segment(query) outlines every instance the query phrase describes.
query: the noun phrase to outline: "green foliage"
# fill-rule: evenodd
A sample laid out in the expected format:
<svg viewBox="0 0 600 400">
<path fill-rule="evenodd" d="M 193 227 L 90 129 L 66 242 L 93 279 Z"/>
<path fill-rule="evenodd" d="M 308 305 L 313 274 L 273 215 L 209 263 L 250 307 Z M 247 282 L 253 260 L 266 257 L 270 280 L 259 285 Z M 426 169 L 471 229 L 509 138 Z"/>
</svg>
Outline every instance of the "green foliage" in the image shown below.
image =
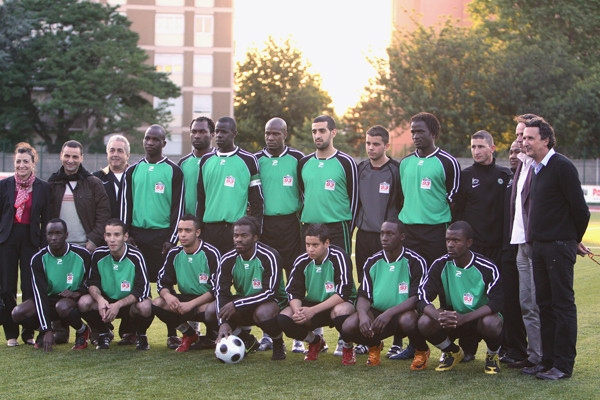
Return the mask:
<svg viewBox="0 0 600 400">
<path fill-rule="evenodd" d="M 0 38 L 9 36 L 12 40 L 2 42 L 6 63 L 2 63 L 0 79 L 0 133 L 29 139 L 37 133 L 47 145 L 49 150 L 56 151 L 66 139 L 77 138 L 90 150 L 100 150 L 103 146 L 101 138 L 107 134 L 115 132 L 138 136 L 137 128 L 146 123 L 167 123 L 171 120 L 164 101 L 156 110 L 149 98 L 153 96 L 163 99 L 179 96 L 179 88 L 169 81 L 166 74 L 157 73 L 151 65 L 146 64 L 147 54 L 137 46 L 138 35 L 128 29 L 131 23 L 114 8 L 86 1 L 68 0 L 7 0 L 0 7 Z M 31 29 L 15 33 L 9 24 L 14 18 L 28 20 Z"/>
<path fill-rule="evenodd" d="M 306 122 L 311 122 L 314 117 L 324 113 L 334 114 L 329 106 L 331 99 L 328 94 L 321 89 L 321 80 L 319 76 L 309 72 L 309 66 L 304 60 L 302 54 L 288 39 L 280 44 L 270 36 L 263 49 L 252 49 L 247 52 L 245 61 L 236 65 L 235 81 L 236 93 L 234 101 L 235 115 L 238 125 L 238 142 L 244 144 L 248 150 L 258 150 L 264 147 L 264 127 L 267 121 L 274 117 L 282 117 L 288 125 L 288 139 L 295 143 L 305 143 L 310 137 L 310 129 L 305 130 Z"/>
</svg>

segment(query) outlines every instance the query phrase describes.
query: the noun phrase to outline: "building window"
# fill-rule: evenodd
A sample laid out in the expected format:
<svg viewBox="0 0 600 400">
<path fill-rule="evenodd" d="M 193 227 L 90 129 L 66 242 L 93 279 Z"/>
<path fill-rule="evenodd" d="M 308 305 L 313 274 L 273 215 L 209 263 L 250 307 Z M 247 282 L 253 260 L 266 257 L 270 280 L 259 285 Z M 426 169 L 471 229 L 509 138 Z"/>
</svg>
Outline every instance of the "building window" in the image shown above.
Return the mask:
<svg viewBox="0 0 600 400">
<path fill-rule="evenodd" d="M 212 116 L 212 95 L 193 95 L 193 118 L 197 118 L 203 116 L 208 117 Z"/>
<path fill-rule="evenodd" d="M 179 86 L 183 86 L 183 70 L 184 58 L 183 54 L 167 54 L 155 53 L 155 64 L 157 72 L 161 72 L 168 73 L 170 78 L 172 82 Z"/>
<path fill-rule="evenodd" d="M 158 6 L 184 6 L 185 0 L 156 0 L 155 3 Z"/>
<path fill-rule="evenodd" d="M 211 15 L 195 15 L 194 40 L 194 45 L 197 47 L 213 47 L 213 33 L 214 17 Z"/>
<path fill-rule="evenodd" d="M 155 21 L 156 28 L 155 29 L 155 45 L 160 46 L 183 46 L 184 42 L 184 16 L 180 14 L 156 14 Z"/>
<path fill-rule="evenodd" d="M 179 96 L 181 97 L 168 99 L 167 101 L 169 104 L 167 110 L 171 112 L 172 121 L 167 125 L 170 127 L 182 127 L 183 107 L 183 97 Z M 162 100 L 156 97 L 154 99 L 154 107 L 157 108 Z"/>
<path fill-rule="evenodd" d="M 195 6 L 198 7 L 214 7 L 214 0 L 195 0 Z"/>
<path fill-rule="evenodd" d="M 213 79 L 213 55 L 194 55 L 194 66 L 193 87 L 212 87 Z"/>
<path fill-rule="evenodd" d="M 127 2 L 127 0 L 107 0 L 107 3 L 112 6 L 121 5 L 125 5 Z"/>
</svg>

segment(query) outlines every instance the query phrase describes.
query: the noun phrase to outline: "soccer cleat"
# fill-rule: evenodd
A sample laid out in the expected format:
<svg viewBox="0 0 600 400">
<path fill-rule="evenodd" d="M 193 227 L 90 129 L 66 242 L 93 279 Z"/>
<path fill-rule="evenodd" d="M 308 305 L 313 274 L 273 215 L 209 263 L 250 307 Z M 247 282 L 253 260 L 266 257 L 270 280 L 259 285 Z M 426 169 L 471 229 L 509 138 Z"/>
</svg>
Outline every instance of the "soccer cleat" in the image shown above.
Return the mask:
<svg viewBox="0 0 600 400">
<path fill-rule="evenodd" d="M 333 354 L 335 356 L 343 356 L 343 342 L 342 340 L 338 340 L 336 348 Z"/>
<path fill-rule="evenodd" d="M 117 345 L 124 346 L 131 345 L 135 345 L 137 340 L 136 334 L 132 333 L 125 333 L 127 334 L 123 334 L 122 338 L 117 343 Z"/>
<path fill-rule="evenodd" d="M 390 358 L 390 357 L 395 355 L 399 353 L 403 350 L 402 346 L 394 345 L 393 344 L 386 354 L 386 358 Z"/>
<path fill-rule="evenodd" d="M 110 339 L 109 334 L 107 333 L 101 333 L 103 334 L 99 334 L 97 341 L 96 350 L 105 350 L 109 349 Z"/>
<path fill-rule="evenodd" d="M 146 335 L 137 335 L 136 348 L 136 350 L 145 351 L 149 350 L 150 348 L 147 337 Z"/>
<path fill-rule="evenodd" d="M 328 351 L 329 347 L 327 344 L 325 339 L 323 337 L 323 342 L 321 347 L 320 352 L 323 353 Z"/>
<path fill-rule="evenodd" d="M 342 365 L 354 365 L 356 362 L 356 356 L 355 352 L 354 347 L 348 348 L 342 346 L 342 354 L 343 352 L 342 359 Z"/>
<path fill-rule="evenodd" d="M 190 350 L 214 349 L 216 345 L 214 340 L 213 340 L 207 336 L 203 335 L 199 336 L 199 337 L 198 341 L 190 345 Z"/>
<path fill-rule="evenodd" d="M 486 354 L 486 358 L 484 372 L 487 374 L 496 374 L 500 372 L 500 365 L 499 356 L 496 352 L 496 354 L 488 354 L 490 353 Z"/>
<path fill-rule="evenodd" d="M 428 359 L 430 355 L 430 351 L 429 349 L 425 351 L 422 351 L 416 350 L 412 365 L 411 365 L 410 369 L 413 370 L 423 370 L 427 367 Z"/>
<path fill-rule="evenodd" d="M 260 345 L 255 336 L 251 334 L 249 334 L 247 339 L 243 340 L 246 348 L 246 352 L 245 354 L 247 355 L 251 353 L 255 353 L 258 349 Z"/>
<path fill-rule="evenodd" d="M 74 346 L 71 348 L 74 350 L 78 350 L 87 348 L 88 344 L 88 340 L 90 332 L 90 329 L 87 325 L 83 333 L 76 333 L 76 337 Z"/>
<path fill-rule="evenodd" d="M 271 338 L 263 336 L 259 343 L 260 344 L 257 350 L 258 351 L 263 351 L 272 350 L 273 348 L 273 342 Z"/>
<path fill-rule="evenodd" d="M 167 340 L 167 347 L 170 349 L 176 349 L 181 345 L 182 341 L 182 339 L 177 336 L 169 336 Z"/>
<path fill-rule="evenodd" d="M 199 338 L 198 334 L 194 331 L 194 335 L 183 335 L 181 346 L 180 344 L 175 351 L 178 352 L 185 352 L 189 351 L 191 345 L 196 342 Z"/>
<path fill-rule="evenodd" d="M 271 360 L 275 361 L 284 360 L 286 359 L 286 348 L 285 344 L 281 338 L 280 343 L 276 342 L 272 342 L 272 348 L 273 350 Z"/>
<path fill-rule="evenodd" d="M 460 362 L 464 358 L 464 354 L 463 350 L 459 346 L 459 350 L 456 352 L 443 352 L 443 357 L 440 361 L 439 366 L 434 370 L 439 371 L 448 371 L 454 368 L 454 366 Z"/>
<path fill-rule="evenodd" d="M 305 342 L 294 339 L 293 342 L 292 352 L 295 353 L 305 353 L 305 348 L 304 343 Z"/>
<path fill-rule="evenodd" d="M 36 340 L 35 339 L 34 349 L 39 349 L 43 348 L 43 337 L 42 333 L 38 333 Z"/>
<path fill-rule="evenodd" d="M 368 347 L 368 352 L 369 356 L 367 361 L 366 364 L 368 366 L 375 366 L 380 364 L 380 354 L 383 348 L 383 342 L 378 343 L 380 344 L 374 346 Z"/>
<path fill-rule="evenodd" d="M 355 353 L 358 355 L 368 354 L 369 352 L 369 347 L 368 347 L 364 345 L 358 345 L 356 346 L 355 347 Z"/>
<path fill-rule="evenodd" d="M 394 360 L 407 360 L 413 358 L 415 354 L 415 350 L 413 346 L 409 343 L 406 347 L 397 354 L 395 355 L 390 356 L 389 359 Z"/>
<path fill-rule="evenodd" d="M 320 335 L 318 335 L 319 341 L 316 343 L 312 343 L 308 345 L 308 350 L 304 359 L 304 361 L 316 361 L 324 343 L 324 338 Z"/>
</svg>

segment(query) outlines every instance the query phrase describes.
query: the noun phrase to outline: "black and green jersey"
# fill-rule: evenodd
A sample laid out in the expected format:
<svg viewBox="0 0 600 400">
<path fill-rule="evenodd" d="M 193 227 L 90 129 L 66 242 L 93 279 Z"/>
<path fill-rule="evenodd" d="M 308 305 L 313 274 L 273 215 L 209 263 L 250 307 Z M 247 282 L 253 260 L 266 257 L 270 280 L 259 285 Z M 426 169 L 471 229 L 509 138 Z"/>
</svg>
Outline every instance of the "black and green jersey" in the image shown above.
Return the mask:
<svg viewBox="0 0 600 400">
<path fill-rule="evenodd" d="M 349 155 L 337 150 L 334 155 L 326 159 L 318 159 L 315 152 L 299 160 L 298 168 L 299 186 L 304 198 L 304 205 L 300 220 L 304 223 L 329 223 L 345 221 L 351 221 L 350 231 L 354 230 L 358 201 L 357 168 L 356 162 Z"/>
<path fill-rule="evenodd" d="M 198 201 L 196 215 L 205 223 L 226 222 L 233 223 L 246 214 L 248 202 L 250 203 L 250 215 L 258 219 L 262 224 L 263 210 L 263 197 L 260 183 L 258 162 L 252 154 L 237 147 L 234 151 L 227 153 L 216 152 L 207 154 L 202 157 L 200 163 L 200 169 L 197 186 L 197 197 Z"/>
<path fill-rule="evenodd" d="M 386 253 L 382 250 L 376 253 L 367 260 L 363 268 L 364 272 L 364 277 L 359 290 L 358 295 L 367 299 L 372 303 L 372 307 L 379 311 L 383 312 L 403 302 L 409 298 L 418 295 L 418 290 L 427 272 L 427 265 L 425 260 L 415 252 L 404 247 L 401 253 L 396 260 L 389 260 Z"/>
<path fill-rule="evenodd" d="M 73 244 L 67 243 L 67 250 L 63 255 L 55 256 L 51 253 L 49 247 L 45 247 L 33 256 L 31 260 L 33 294 L 41 332 L 47 331 L 50 327 L 51 320 L 49 317 L 49 296 L 55 296 L 67 289 L 73 291 L 85 292 L 86 290 L 83 284 L 90 267 L 90 253 L 83 247 Z"/>
<path fill-rule="evenodd" d="M 280 255 L 276 250 L 258 241 L 254 253 L 250 260 L 245 260 L 234 250 L 227 253 L 222 257 L 215 281 L 217 285 L 215 291 L 217 295 L 217 315 L 221 307 L 232 300 L 231 287 L 233 286 L 238 297 L 233 301 L 236 309 L 243 312 L 247 307 L 252 307 L 273 299 L 281 305 L 287 301 L 282 276 L 282 269 Z"/>
<path fill-rule="evenodd" d="M 354 299 L 356 294 L 352 274 L 352 262 L 350 257 L 338 246 L 330 245 L 327 254 L 322 263 L 317 265 L 306 253 L 298 257 L 295 262 L 286 289 L 289 299 L 305 300 L 309 302 L 320 303 L 326 300 L 334 294 L 338 294 L 343 300 L 348 301 Z"/>
<path fill-rule="evenodd" d="M 123 182 L 121 205 L 121 220 L 128 225 L 139 228 L 150 229 L 159 229 L 172 228 L 172 233 L 169 241 L 173 244 L 177 243 L 177 227 L 184 208 L 183 203 L 184 191 L 183 174 L 180 168 L 166 157 L 155 163 L 150 163 L 144 158 L 132 165 L 126 170 Z"/>
<path fill-rule="evenodd" d="M 199 168 L 201 157 L 196 157 L 193 151 L 178 161 L 178 165 L 181 169 L 183 173 L 185 190 L 184 205 L 184 214 L 190 214 L 195 215 L 197 206 L 197 185 L 199 173 Z"/>
<path fill-rule="evenodd" d="M 150 284 L 147 277 L 147 271 L 144 258 L 141 252 L 135 247 L 125 244 L 125 252 L 119 260 L 114 260 L 107 246 L 99 247 L 92 255 L 92 259 L 89 277 L 86 283 L 86 287 L 94 286 L 100 289 L 104 297 L 113 300 L 120 300 L 132 294 L 138 301 L 142 301 L 150 296 Z"/>
<path fill-rule="evenodd" d="M 459 188 L 460 178 L 460 166 L 457 160 L 445 151 L 438 148 L 427 157 L 419 157 L 416 150 L 400 161 L 400 181 L 402 190 L 403 206 L 399 214 L 399 219 L 406 224 L 417 224 L 434 225 L 451 222 L 451 216 L 449 203 L 452 203 Z"/>
<path fill-rule="evenodd" d="M 218 268 L 220 257 L 219 251 L 213 246 L 201 240 L 198 248 L 191 254 L 186 253 L 182 246 L 178 246 L 171 249 L 167 255 L 164 265 L 158 274 L 157 287 L 158 292 L 165 288 L 174 293 L 174 285 L 177 284 L 179 291 L 183 294 L 199 296 L 205 293 L 213 290 L 214 282 L 214 277 Z"/>
<path fill-rule="evenodd" d="M 301 209 L 302 203 L 300 197 L 298 179 L 298 161 L 303 158 L 304 154 L 297 150 L 286 146 L 284 150 L 278 157 L 274 157 L 265 149 L 255 154 L 259 163 L 260 171 L 260 177 L 264 199 L 264 215 L 269 216 L 287 215 L 295 213 Z"/>
<path fill-rule="evenodd" d="M 504 301 L 499 271 L 496 265 L 491 261 L 479 254 L 471 252 L 472 257 L 467 267 L 459 268 L 447 254 L 437 259 L 432 265 L 423 283 L 419 289 L 419 301 L 418 308 L 422 311 L 424 307 L 432 302 L 439 295 L 441 309 L 451 310 L 464 314 L 474 311 L 487 304 L 495 312 L 501 312 Z"/>
</svg>

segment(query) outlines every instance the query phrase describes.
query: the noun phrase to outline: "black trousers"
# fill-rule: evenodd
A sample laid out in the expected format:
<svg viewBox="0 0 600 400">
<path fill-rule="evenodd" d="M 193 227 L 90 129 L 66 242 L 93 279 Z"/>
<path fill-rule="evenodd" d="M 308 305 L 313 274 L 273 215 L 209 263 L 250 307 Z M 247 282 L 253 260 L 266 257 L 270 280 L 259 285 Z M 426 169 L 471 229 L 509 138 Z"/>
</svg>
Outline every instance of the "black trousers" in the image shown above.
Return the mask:
<svg viewBox="0 0 600 400">
<path fill-rule="evenodd" d="M 20 269 L 21 279 L 21 283 L 22 301 L 33 297 L 32 278 L 30 263 L 33 256 L 38 250 L 31 242 L 29 229 L 29 225 L 23 224 L 14 224 L 10 235 L 6 241 L 0 245 L 0 282 L 1 296 L 5 306 L 2 317 L 0 319 L 4 321 L 4 330 L 6 339 L 13 339 L 18 337 L 19 333 L 19 326 L 12 319 L 11 315 L 12 311 L 17 304 L 17 285 Z"/>
<path fill-rule="evenodd" d="M 136 245 L 143 255 L 147 266 L 148 277 L 151 282 L 156 282 L 158 273 L 164 264 L 165 258 L 162 253 L 163 244 L 169 241 L 172 231 L 170 228 L 160 229 L 148 229 L 135 227 L 131 227 L 131 235 L 135 241 Z"/>
<path fill-rule="evenodd" d="M 233 224 L 226 222 L 220 222 L 216 223 L 205 223 L 201 233 L 201 239 L 216 247 L 220 251 L 221 256 L 234 248 L 233 241 Z"/>
<path fill-rule="evenodd" d="M 379 232 L 368 232 L 359 229 L 356 234 L 355 253 L 356 267 L 359 286 L 362 282 L 364 272 L 363 268 L 368 258 L 375 254 L 378 251 L 382 250 Z"/>
<path fill-rule="evenodd" d="M 504 305 L 502 313 L 504 320 L 502 342 L 502 348 L 506 355 L 515 360 L 523 360 L 527 358 L 527 343 L 525 327 L 523 322 L 519 297 L 519 276 L 516 264 L 516 259 L 517 245 L 510 245 L 510 247 L 503 250 L 501 259 L 500 270 L 504 295 Z"/>
<path fill-rule="evenodd" d="M 534 279 L 536 287 L 536 300 L 539 306 L 540 314 L 542 349 L 543 354 L 542 363 L 548 366 L 552 366 L 568 374 L 572 374 L 576 351 L 577 327 L 577 313 L 573 288 L 574 268 L 577 252 L 577 244 L 575 240 L 567 240 L 569 241 L 533 242 L 533 252 L 532 256 Z"/>
<path fill-rule="evenodd" d="M 261 242 L 270 246 L 278 251 L 283 261 L 283 268 L 286 272 L 286 276 L 289 278 L 295 259 L 304 252 L 301 237 L 301 227 L 297 214 L 293 214 L 277 216 L 264 216 L 263 223 L 263 231 L 261 237 Z"/>
<path fill-rule="evenodd" d="M 430 267 L 435 260 L 447 253 L 445 241 L 445 235 L 448 224 L 444 223 L 445 224 L 429 225 L 419 224 L 409 225 L 405 225 L 406 237 L 404 242 L 404 246 L 416 252 L 426 260 L 428 267 Z"/>
</svg>

